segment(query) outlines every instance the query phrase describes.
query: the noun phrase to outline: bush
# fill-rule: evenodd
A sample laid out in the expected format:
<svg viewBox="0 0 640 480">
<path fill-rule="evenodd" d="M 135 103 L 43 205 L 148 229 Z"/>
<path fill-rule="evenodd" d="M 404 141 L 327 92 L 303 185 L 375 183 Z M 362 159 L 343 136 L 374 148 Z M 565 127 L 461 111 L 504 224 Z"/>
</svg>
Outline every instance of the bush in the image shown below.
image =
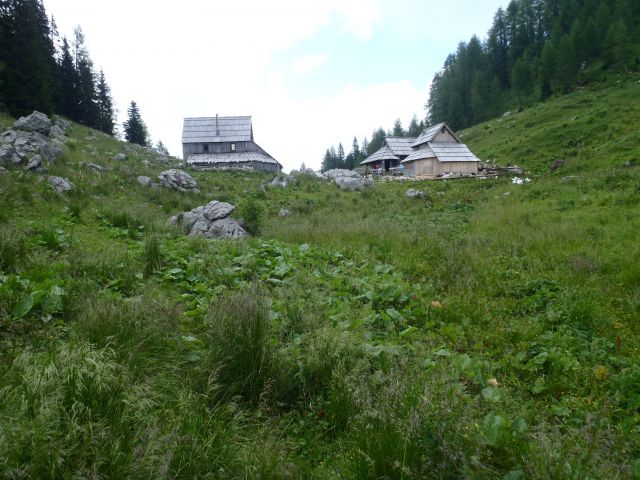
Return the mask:
<svg viewBox="0 0 640 480">
<path fill-rule="evenodd" d="M 244 227 L 248 233 L 254 236 L 259 234 L 263 219 L 264 209 L 262 205 L 254 198 L 250 197 L 244 205 L 241 210 L 242 217 L 244 221 Z"/>
</svg>

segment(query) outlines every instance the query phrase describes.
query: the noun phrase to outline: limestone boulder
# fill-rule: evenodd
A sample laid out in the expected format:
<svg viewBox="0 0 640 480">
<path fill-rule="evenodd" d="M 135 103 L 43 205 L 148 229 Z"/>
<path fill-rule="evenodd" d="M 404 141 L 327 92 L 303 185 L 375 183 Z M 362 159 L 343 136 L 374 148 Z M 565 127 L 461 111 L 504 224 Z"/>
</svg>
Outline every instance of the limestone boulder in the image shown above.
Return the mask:
<svg viewBox="0 0 640 480">
<path fill-rule="evenodd" d="M 190 211 L 179 214 L 170 218 L 169 223 L 182 226 L 189 236 L 197 236 L 214 239 L 239 239 L 248 237 L 248 235 L 240 223 L 230 217 L 235 207 L 225 202 L 213 201 L 206 205 L 197 207 Z"/>
<path fill-rule="evenodd" d="M 51 127 L 51 122 L 47 115 L 40 112 L 34 111 L 33 113 L 27 116 L 19 118 L 14 124 L 14 129 L 32 132 L 37 132 L 45 135 L 49 134 Z"/>
<path fill-rule="evenodd" d="M 170 169 L 162 172 L 158 177 L 161 185 L 167 188 L 177 190 L 182 192 L 197 191 L 197 183 L 189 174 L 179 169 Z"/>
</svg>

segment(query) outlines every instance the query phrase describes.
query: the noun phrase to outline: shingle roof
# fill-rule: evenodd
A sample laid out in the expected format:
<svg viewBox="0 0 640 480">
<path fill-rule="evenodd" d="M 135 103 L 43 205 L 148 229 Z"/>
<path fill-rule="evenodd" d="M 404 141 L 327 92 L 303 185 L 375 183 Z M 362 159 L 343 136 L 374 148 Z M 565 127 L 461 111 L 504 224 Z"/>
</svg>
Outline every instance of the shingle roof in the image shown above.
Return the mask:
<svg viewBox="0 0 640 480">
<path fill-rule="evenodd" d="M 207 154 L 197 154 L 188 156 L 186 163 L 189 164 L 207 164 L 230 163 L 263 162 L 262 163 L 280 164 L 275 159 L 261 152 L 237 152 L 235 153 Z"/>
<path fill-rule="evenodd" d="M 459 140 L 453 131 L 443 122 L 425 129 L 412 145 L 412 148 L 428 142 L 431 142 L 438 132 L 444 127 L 459 141 Z"/>
<path fill-rule="evenodd" d="M 428 148 L 415 151 L 415 153 L 406 158 L 403 163 L 410 161 L 426 158 L 436 157 L 441 162 L 479 162 L 479 159 L 470 151 L 466 145 L 459 143 L 454 143 L 430 142 Z M 425 155 L 421 153 L 425 151 Z"/>
<path fill-rule="evenodd" d="M 392 149 L 387 145 L 385 145 L 372 154 L 363 161 L 362 160 L 361 164 L 365 164 L 372 163 L 385 160 L 400 160 L 400 158 L 393 153 Z"/>
<path fill-rule="evenodd" d="M 403 160 L 402 163 L 421 159 L 432 158 L 436 156 L 434 152 L 429 147 L 418 150 L 414 150 L 413 153 Z"/>
<path fill-rule="evenodd" d="M 385 142 L 391 149 L 394 154 L 398 156 L 405 156 L 410 155 L 413 151 L 411 145 L 415 142 L 416 138 L 408 137 L 404 137 L 390 136 L 385 138 Z"/>
<path fill-rule="evenodd" d="M 223 142 L 233 142 L 252 141 L 253 137 L 251 116 L 232 116 L 230 117 L 210 117 L 184 118 L 182 138 L 182 143 L 197 143 L 210 142 L 214 143 Z"/>
</svg>

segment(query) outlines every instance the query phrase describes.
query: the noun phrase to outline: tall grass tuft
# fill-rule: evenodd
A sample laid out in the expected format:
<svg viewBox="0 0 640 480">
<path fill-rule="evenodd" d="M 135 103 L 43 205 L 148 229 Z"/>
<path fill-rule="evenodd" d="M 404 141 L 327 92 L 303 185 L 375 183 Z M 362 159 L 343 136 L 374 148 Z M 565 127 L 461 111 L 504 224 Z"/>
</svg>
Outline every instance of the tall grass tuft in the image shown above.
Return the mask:
<svg viewBox="0 0 640 480">
<path fill-rule="evenodd" d="M 8 232 L 2 231 L 0 234 L 0 272 L 10 273 L 11 272 L 15 273 L 18 265 L 21 258 L 24 258 L 26 251 L 26 243 L 23 237 L 9 234 Z"/>
<path fill-rule="evenodd" d="M 257 402 L 266 384 L 271 379 L 274 357 L 270 343 L 270 329 L 266 299 L 256 286 L 232 296 L 221 299 L 212 304 L 206 320 L 208 325 L 207 340 L 209 351 L 208 362 L 212 370 L 219 369 L 217 380 L 226 388 L 230 397 L 239 395 L 251 402 Z"/>
<path fill-rule="evenodd" d="M 142 254 L 143 261 L 145 279 L 149 277 L 162 266 L 163 262 L 162 254 L 157 236 L 153 236 L 148 238 L 144 245 L 143 256 Z"/>
</svg>

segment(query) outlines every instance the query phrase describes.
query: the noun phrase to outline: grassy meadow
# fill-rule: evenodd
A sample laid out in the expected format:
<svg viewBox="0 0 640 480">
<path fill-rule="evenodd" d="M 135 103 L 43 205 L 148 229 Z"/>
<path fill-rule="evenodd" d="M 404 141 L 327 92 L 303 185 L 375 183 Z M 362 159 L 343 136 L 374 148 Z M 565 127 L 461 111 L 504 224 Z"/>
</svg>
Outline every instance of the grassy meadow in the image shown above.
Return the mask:
<svg viewBox="0 0 640 480">
<path fill-rule="evenodd" d="M 16 169 L 0 176 L 0 478 L 202 478 L 419 479 L 423 478 L 566 479 L 640 479 L 640 127 L 639 78 L 629 77 L 590 87 L 459 133 L 478 157 L 526 167 L 531 183 L 514 185 L 509 177 L 377 184 L 364 192 L 345 192 L 321 180 L 302 175 L 286 189 L 268 187 L 269 175 L 240 172 L 192 172 L 201 192 L 183 193 L 139 186 L 137 175 L 155 176 L 168 166 L 143 162 L 144 154 L 126 151 L 122 143 L 75 124 L 64 157 L 49 168 L 50 174 L 68 177 L 78 188 L 69 194 L 56 195 L 43 177 Z M 247 241 L 211 241 L 189 238 L 166 222 L 170 216 L 216 199 L 236 204 L 235 218 L 251 218 L 259 234 Z M 405 198 L 408 187 L 425 190 L 425 198 Z M 82 161 L 109 167 L 104 173 L 88 169 Z M 552 173 L 549 165 L 559 158 L 565 163 Z M 0 126 L 10 126 L 12 119 L 0 115 Z M 125 161 L 113 160 L 120 151 L 129 155 Z M 282 207 L 293 213 L 279 218 Z"/>
</svg>

